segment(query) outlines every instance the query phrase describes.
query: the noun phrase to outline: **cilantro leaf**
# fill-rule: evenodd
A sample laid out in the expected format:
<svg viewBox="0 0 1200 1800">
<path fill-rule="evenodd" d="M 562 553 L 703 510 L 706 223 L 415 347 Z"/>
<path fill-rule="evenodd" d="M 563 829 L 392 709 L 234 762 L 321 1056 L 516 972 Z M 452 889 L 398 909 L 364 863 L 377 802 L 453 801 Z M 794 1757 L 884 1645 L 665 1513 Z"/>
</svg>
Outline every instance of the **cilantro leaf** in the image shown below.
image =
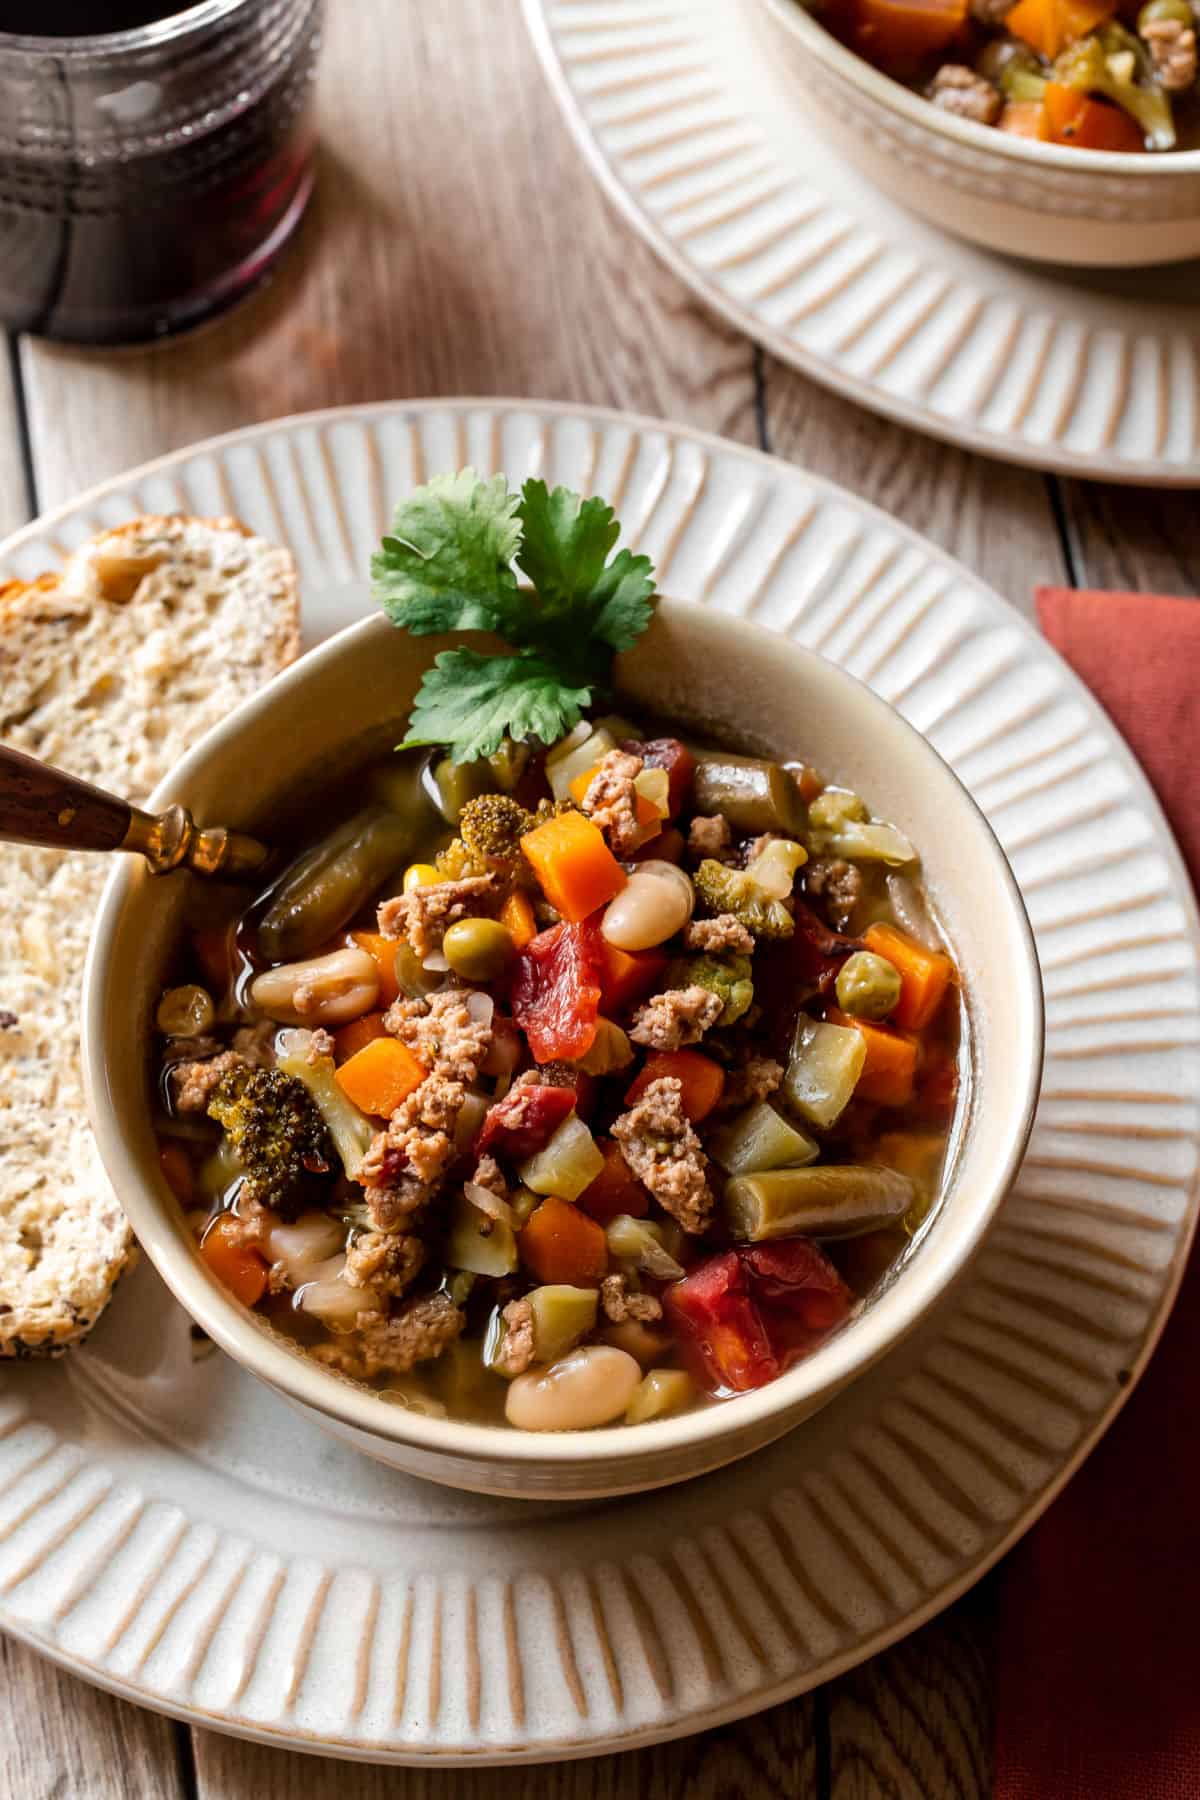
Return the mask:
<svg viewBox="0 0 1200 1800">
<path fill-rule="evenodd" d="M 513 640 L 523 613 L 511 564 L 521 541 L 517 497 L 509 494 L 503 475 L 484 482 L 469 468 L 452 475 L 441 476 L 414 490 L 396 509 L 391 531 L 371 560 L 373 593 L 394 624 L 417 635 L 463 630 L 494 630 Z"/>
<path fill-rule="evenodd" d="M 485 655 L 467 648 L 441 652 L 424 676 L 416 697 L 407 735 L 399 750 L 427 744 L 446 745 L 456 764 L 494 753 L 506 734 L 517 740 L 534 736 L 549 744 L 574 727 L 591 698 L 590 687 L 565 684 L 560 669 L 531 649 L 509 656 Z"/>
<path fill-rule="evenodd" d="M 531 479 L 524 484 L 519 510 L 523 533 L 516 562 L 530 580 L 542 604 L 538 636 L 576 664 L 596 664 L 599 644 L 614 652 L 631 647 L 650 621 L 654 589 L 653 568 L 649 558 L 621 550 L 610 564 L 607 560 L 620 534 L 611 505 L 596 496 L 586 500 L 561 486 L 550 491 L 543 480 Z"/>
</svg>

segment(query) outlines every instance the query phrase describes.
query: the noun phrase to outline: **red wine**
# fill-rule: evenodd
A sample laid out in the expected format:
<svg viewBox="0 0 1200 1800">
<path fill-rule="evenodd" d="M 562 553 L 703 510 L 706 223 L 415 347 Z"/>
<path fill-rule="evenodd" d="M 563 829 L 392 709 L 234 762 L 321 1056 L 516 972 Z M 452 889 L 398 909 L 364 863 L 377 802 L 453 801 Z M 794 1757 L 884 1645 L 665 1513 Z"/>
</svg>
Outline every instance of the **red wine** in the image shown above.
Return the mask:
<svg viewBox="0 0 1200 1800">
<path fill-rule="evenodd" d="M 0 323 L 13 330 L 87 343 L 133 343 L 196 324 L 236 300 L 267 271 L 303 214 L 313 181 L 313 80 L 324 0 L 243 0 L 240 6 L 203 26 L 186 23 L 136 54 L 105 50 L 102 36 L 82 56 L 68 46 L 25 51 L 0 31 Z M 87 5 L 84 0 L 40 0 L 40 4 L 0 2 L 0 25 L 37 18 L 39 32 L 71 30 L 68 20 L 86 13 L 91 28 L 172 16 L 169 0 L 117 0 L 111 5 Z"/>
<path fill-rule="evenodd" d="M 3 0 L 0 4 L 0 32 L 57 37 L 101 35 L 135 29 L 175 16 L 187 9 L 195 0 L 126 0 L 111 0 L 98 4 L 93 0 Z"/>
</svg>

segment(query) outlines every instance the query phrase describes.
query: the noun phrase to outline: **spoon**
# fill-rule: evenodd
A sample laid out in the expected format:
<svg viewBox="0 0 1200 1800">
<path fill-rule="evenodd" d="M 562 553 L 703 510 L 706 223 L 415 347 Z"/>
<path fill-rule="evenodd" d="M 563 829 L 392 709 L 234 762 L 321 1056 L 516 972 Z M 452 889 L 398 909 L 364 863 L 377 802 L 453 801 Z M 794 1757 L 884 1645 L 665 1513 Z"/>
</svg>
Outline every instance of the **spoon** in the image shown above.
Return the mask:
<svg viewBox="0 0 1200 1800">
<path fill-rule="evenodd" d="M 174 803 L 156 817 L 89 783 L 9 747 L 0 744 L 0 840 L 59 849 L 140 852 L 155 876 L 183 867 L 202 875 L 234 879 L 258 872 L 268 859 L 269 849 L 253 837 L 221 827 L 198 829 L 186 807 Z"/>
</svg>

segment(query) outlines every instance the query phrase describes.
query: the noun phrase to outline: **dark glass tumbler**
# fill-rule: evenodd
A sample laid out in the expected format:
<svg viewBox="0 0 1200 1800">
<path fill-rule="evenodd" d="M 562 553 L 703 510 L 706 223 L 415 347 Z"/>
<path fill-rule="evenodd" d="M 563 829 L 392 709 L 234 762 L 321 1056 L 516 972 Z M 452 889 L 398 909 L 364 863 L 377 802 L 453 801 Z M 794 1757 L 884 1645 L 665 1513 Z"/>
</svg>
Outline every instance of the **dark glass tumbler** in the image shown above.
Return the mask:
<svg viewBox="0 0 1200 1800">
<path fill-rule="evenodd" d="M 161 0 L 158 22 L 104 35 L 15 35 L 0 29 L 0 324 L 53 338 L 88 343 L 135 343 L 195 324 L 237 299 L 266 271 L 302 216 L 313 182 L 313 87 L 324 0 L 205 0 L 180 10 Z M 52 32 L 56 0 L 41 0 L 40 12 Z M 99 21 L 107 10 L 99 4 L 86 10 Z"/>
</svg>

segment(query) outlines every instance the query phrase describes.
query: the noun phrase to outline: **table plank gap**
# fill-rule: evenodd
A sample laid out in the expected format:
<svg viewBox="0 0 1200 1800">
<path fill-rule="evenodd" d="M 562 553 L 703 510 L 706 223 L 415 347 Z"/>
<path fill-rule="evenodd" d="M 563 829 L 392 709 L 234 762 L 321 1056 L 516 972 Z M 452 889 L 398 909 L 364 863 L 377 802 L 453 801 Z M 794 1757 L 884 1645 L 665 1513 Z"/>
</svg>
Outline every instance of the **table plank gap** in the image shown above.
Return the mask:
<svg viewBox="0 0 1200 1800">
<path fill-rule="evenodd" d="M 1200 510 L 1195 493 L 1160 491 L 1069 481 L 1062 482 L 1064 513 L 1080 586 L 1188 596 L 1200 595 Z"/>
</svg>

